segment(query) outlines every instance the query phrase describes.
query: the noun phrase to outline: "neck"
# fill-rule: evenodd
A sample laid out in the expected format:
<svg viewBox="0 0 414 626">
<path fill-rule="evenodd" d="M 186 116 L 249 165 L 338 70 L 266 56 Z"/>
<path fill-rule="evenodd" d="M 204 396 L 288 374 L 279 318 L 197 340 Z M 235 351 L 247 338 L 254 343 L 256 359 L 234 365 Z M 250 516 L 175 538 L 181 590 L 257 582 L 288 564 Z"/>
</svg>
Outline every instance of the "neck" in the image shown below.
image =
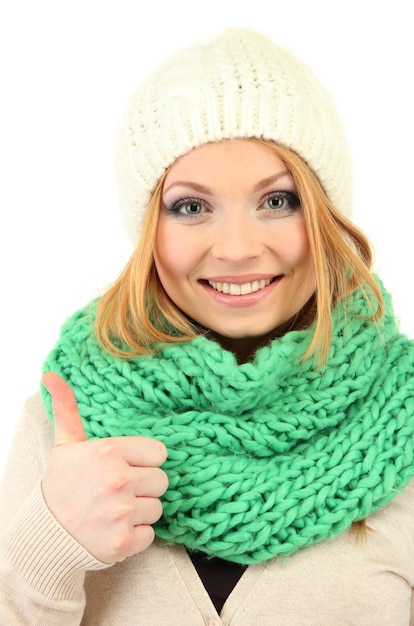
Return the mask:
<svg viewBox="0 0 414 626">
<path fill-rule="evenodd" d="M 258 349 L 265 346 L 271 341 L 281 337 L 290 331 L 306 329 L 314 320 L 316 315 L 315 300 L 315 296 L 312 296 L 302 309 L 291 318 L 283 324 L 277 327 L 270 332 L 262 335 L 247 337 L 227 337 L 213 331 L 209 331 L 207 336 L 220 344 L 222 348 L 231 352 L 235 355 L 238 363 L 240 364 L 252 361 Z"/>
</svg>

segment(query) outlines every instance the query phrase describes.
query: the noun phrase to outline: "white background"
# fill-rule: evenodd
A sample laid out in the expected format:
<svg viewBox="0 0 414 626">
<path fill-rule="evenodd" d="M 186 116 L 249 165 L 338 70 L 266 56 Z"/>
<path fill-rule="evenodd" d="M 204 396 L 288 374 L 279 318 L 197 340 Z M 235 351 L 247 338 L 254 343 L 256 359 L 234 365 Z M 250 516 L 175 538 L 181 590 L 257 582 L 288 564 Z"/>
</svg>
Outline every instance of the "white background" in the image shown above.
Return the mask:
<svg viewBox="0 0 414 626">
<path fill-rule="evenodd" d="M 403 330 L 414 337 L 412 278 L 413 245 L 412 240 L 414 204 L 412 194 L 414 99 L 412 94 L 414 49 L 409 1 L 353 0 L 343 3 L 319 0 L 241 0 L 216 2 L 119 0 L 109 1 L 4 0 L 0 9 L 0 151 L 1 351 L 0 472 L 12 432 L 26 397 L 38 389 L 41 363 L 56 339 L 60 325 L 68 315 L 98 293 L 117 276 L 131 251 L 118 214 L 113 164 L 116 127 L 127 100 L 138 84 L 175 50 L 210 38 L 227 26 L 243 26 L 258 29 L 289 48 L 309 64 L 335 97 L 348 136 L 355 169 L 355 221 L 368 233 L 376 250 L 376 266 L 392 293 Z"/>
</svg>

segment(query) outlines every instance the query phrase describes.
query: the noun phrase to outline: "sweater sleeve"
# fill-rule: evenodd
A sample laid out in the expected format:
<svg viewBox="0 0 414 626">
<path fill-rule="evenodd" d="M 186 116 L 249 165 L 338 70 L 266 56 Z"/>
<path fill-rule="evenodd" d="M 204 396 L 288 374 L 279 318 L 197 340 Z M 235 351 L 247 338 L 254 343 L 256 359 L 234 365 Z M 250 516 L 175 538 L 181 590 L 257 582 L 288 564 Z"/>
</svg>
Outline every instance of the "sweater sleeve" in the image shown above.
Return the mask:
<svg viewBox="0 0 414 626">
<path fill-rule="evenodd" d="M 85 606 L 84 579 L 86 571 L 103 569 L 109 566 L 98 561 L 78 544 L 59 524 L 46 506 L 41 489 L 41 480 L 53 442 L 53 427 L 44 414 L 39 395 L 28 401 L 14 436 L 0 487 L 0 624 L 39 625 L 46 626 L 58 623 L 62 626 L 80 625 Z"/>
</svg>

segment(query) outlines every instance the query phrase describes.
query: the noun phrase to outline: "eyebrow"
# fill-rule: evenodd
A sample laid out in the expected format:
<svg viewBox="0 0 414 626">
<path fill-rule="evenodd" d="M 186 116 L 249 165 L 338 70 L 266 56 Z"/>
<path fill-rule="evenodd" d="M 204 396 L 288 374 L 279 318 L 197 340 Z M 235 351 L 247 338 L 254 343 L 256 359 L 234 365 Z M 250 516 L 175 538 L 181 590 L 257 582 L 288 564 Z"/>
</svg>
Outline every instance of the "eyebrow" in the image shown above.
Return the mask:
<svg viewBox="0 0 414 626">
<path fill-rule="evenodd" d="M 214 192 L 208 187 L 199 183 L 191 181 L 179 180 L 180 181 L 175 181 L 163 190 L 163 193 L 167 193 L 171 189 L 177 186 L 190 187 L 196 191 L 209 195 L 213 195 Z M 282 170 L 282 171 L 261 180 L 254 186 L 253 191 L 257 192 L 271 184 L 275 183 L 280 179 L 287 176 L 291 179 L 290 173 L 286 170 Z"/>
<path fill-rule="evenodd" d="M 253 189 L 255 191 L 259 191 L 264 188 L 266 187 L 270 184 L 274 184 L 276 182 L 280 179 L 286 176 L 288 177 L 292 180 L 291 176 L 287 170 L 283 170 L 275 174 L 263 179 L 256 184 Z"/>
</svg>

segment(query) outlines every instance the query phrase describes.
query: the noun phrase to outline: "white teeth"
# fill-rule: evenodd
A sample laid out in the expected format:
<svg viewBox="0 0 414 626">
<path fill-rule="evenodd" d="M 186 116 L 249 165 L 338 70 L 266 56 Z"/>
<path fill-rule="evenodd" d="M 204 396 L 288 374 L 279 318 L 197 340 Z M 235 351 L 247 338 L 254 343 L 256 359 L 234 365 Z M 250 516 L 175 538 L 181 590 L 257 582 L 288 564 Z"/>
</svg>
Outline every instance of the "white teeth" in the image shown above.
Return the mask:
<svg viewBox="0 0 414 626">
<path fill-rule="evenodd" d="M 216 290 L 220 292 L 225 294 L 236 295 L 244 295 L 252 293 L 264 288 L 272 282 L 272 279 L 261 280 L 257 280 L 241 284 L 227 283 L 218 282 L 212 281 L 208 281 L 209 285 Z"/>
</svg>

